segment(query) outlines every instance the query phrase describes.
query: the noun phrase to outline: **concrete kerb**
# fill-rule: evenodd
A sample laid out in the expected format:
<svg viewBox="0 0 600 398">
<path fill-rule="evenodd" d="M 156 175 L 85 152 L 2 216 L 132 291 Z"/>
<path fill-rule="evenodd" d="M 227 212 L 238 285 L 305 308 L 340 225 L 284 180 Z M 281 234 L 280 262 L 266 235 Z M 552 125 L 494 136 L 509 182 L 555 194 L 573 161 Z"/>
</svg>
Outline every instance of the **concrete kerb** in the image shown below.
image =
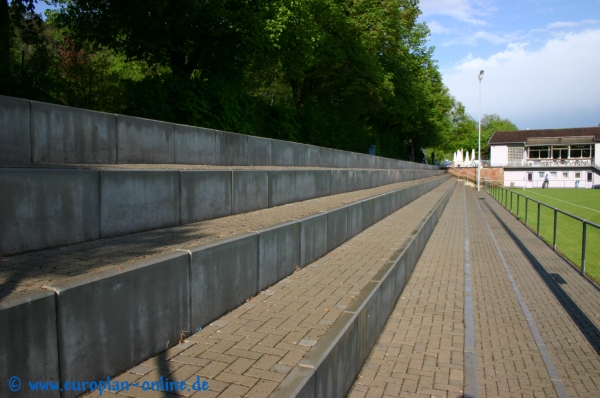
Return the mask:
<svg viewBox="0 0 600 398">
<path fill-rule="evenodd" d="M 58 346 L 57 339 L 56 310 L 55 296 L 54 292 L 40 290 L 31 292 L 26 296 L 7 301 L 0 302 L 0 332 L 0 388 L 0 395 L 4 397 L 26 397 L 31 395 L 31 391 L 26 386 L 27 381 L 41 380 L 51 382 L 59 382 Z M 9 380 L 12 386 L 13 381 L 9 379 L 15 375 L 19 377 L 23 384 L 21 390 L 17 392 L 9 391 Z M 60 391 L 47 391 L 36 394 L 45 397 L 60 397 Z"/>
<path fill-rule="evenodd" d="M 253 136 L 248 136 L 248 162 L 250 166 L 271 166 L 272 146 L 272 140 Z"/>
<path fill-rule="evenodd" d="M 348 313 L 343 313 L 328 331 L 299 363 L 299 367 L 309 368 L 316 370 L 314 397 L 325 398 L 339 396 L 345 396 L 349 391 L 355 379 L 357 360 L 358 332 L 356 314 Z"/>
<path fill-rule="evenodd" d="M 213 130 L 176 124 L 174 127 L 174 152 L 176 164 L 216 164 L 216 132 Z"/>
<path fill-rule="evenodd" d="M 228 166 L 245 166 L 249 164 L 249 146 L 248 142 L 250 137 L 246 135 L 233 133 L 216 130 L 215 142 L 216 160 L 216 164 Z"/>
<path fill-rule="evenodd" d="M 32 101 L 31 106 L 31 137 L 32 163 L 96 164 L 115 164 L 117 160 L 117 122 L 116 115 L 107 113 Z"/>
<path fill-rule="evenodd" d="M 292 143 L 287 141 L 273 140 L 271 142 L 271 166 L 293 166 L 294 158 L 294 153 Z"/>
<path fill-rule="evenodd" d="M 362 224 L 363 230 L 369 227 L 375 223 L 374 216 L 374 198 L 369 198 L 361 202 L 362 208 L 362 218 L 363 216 Z"/>
<path fill-rule="evenodd" d="M 94 111 L 45 103 L 37 103 L 36 107 L 45 114 L 36 119 L 43 125 L 36 135 L 38 149 L 32 148 L 32 101 L 0 95 L 0 140 L 5 143 L 0 150 L 0 163 L 19 164 L 40 161 L 50 162 L 61 161 L 84 163 L 116 163 L 132 164 L 157 163 L 180 164 L 187 163 L 237 166 L 268 165 L 349 168 L 365 168 L 388 169 L 408 168 L 423 170 L 439 170 L 434 166 L 412 163 L 358 153 L 245 135 L 128 116 Z M 214 134 L 214 147 L 212 141 L 206 145 L 202 137 L 179 133 L 194 130 Z M 191 139 L 192 145 L 185 144 Z M 97 147 L 102 149 L 96 154 Z M 31 156 L 34 151 L 37 158 Z"/>
<path fill-rule="evenodd" d="M 294 201 L 301 201 L 319 197 L 327 196 L 331 195 L 331 172 L 328 170 L 295 170 L 294 185 Z"/>
<path fill-rule="evenodd" d="M 319 162 L 318 166 L 321 167 L 325 168 L 329 168 L 333 167 L 333 149 L 329 148 L 322 147 L 318 147 L 319 157 Z"/>
<path fill-rule="evenodd" d="M 368 171 L 362 170 L 313 169 L 301 170 L 242 170 L 238 171 L 214 170 L 70 170 L 52 169 L 8 168 L 3 170 L 0 179 L 4 187 L 12 186 L 7 197 L 12 206 L 5 205 L 0 211 L 5 217 L 0 220 L 9 220 L 17 214 L 46 211 L 48 217 L 41 213 L 35 215 L 35 228 L 26 228 L 27 236 L 14 231 L 0 240 L 0 252 L 4 255 L 87 241 L 130 233 L 190 223 L 294 202 L 334 194 L 331 190 L 332 185 L 345 192 L 362 188 L 355 183 Z M 61 222 L 60 209 L 56 203 L 82 203 L 70 207 L 73 214 L 64 218 L 66 224 Z M 46 191 L 55 196 L 51 200 L 34 199 Z M 14 229 L 23 224 L 23 219 L 7 224 L 7 228 Z M 85 215 L 85 222 L 78 226 L 73 223 L 82 218 L 76 214 Z M 53 228 L 51 233 L 44 233 L 40 225 Z M 39 239 L 30 236 L 30 231 L 39 231 Z M 379 208 L 377 221 L 385 215 Z M 10 176 L 14 173 L 20 173 L 18 180 Z M 383 211 L 387 205 L 380 199 L 376 200 L 384 205 Z M 365 227 L 376 221 L 368 220 Z M 48 223 L 38 222 L 48 218 Z"/>
<path fill-rule="evenodd" d="M 319 149 L 321 147 L 310 145 L 306 145 L 306 156 L 307 166 L 314 167 L 319 167 L 321 164 L 321 153 Z"/>
<path fill-rule="evenodd" d="M 296 167 L 301 167 L 314 166 L 308 163 L 308 152 L 307 154 L 308 145 L 299 143 L 291 142 L 290 144 L 292 148 L 293 157 L 293 161 L 292 165 Z"/>
<path fill-rule="evenodd" d="M 327 252 L 331 251 L 343 243 L 348 239 L 348 210 L 346 206 L 338 209 L 332 210 L 327 213 Z"/>
<path fill-rule="evenodd" d="M 300 393 L 320 397 L 344 397 L 347 393 L 375 344 L 395 303 L 406 283 L 407 277 L 413 269 L 417 259 L 417 246 L 422 246 L 416 239 L 422 234 L 426 240 L 432 232 L 454 189 L 455 183 L 435 205 L 434 210 L 428 214 L 406 245 L 398 250 L 396 259 L 387 262 L 361 292 L 345 311 L 298 365 L 298 371 L 293 370 L 281 384 L 285 384 L 287 396 L 300 396 Z M 302 368 L 315 371 L 315 386 L 313 391 L 306 381 L 313 375 Z M 280 391 L 276 390 L 271 397 L 281 397 Z M 344 370 L 343 374 L 339 371 L 341 366 Z M 347 388 L 347 380 L 352 380 Z M 345 355 L 349 352 L 355 354 Z M 410 272 L 406 272 L 409 267 Z"/>
<path fill-rule="evenodd" d="M 330 180 L 317 182 L 316 170 L 295 170 L 294 183 L 294 201 L 297 202 L 323 196 L 318 194 L 317 191 L 322 191 L 323 182 L 326 182 L 330 190 Z"/>
<path fill-rule="evenodd" d="M 184 224 L 231 215 L 233 210 L 233 172 L 221 170 L 210 171 L 202 170 L 196 171 L 188 170 L 179 172 L 180 183 L 180 191 L 179 195 L 180 199 L 180 218 L 179 223 Z M 238 189 L 243 193 L 243 183 L 240 182 Z"/>
<path fill-rule="evenodd" d="M 249 233 L 200 246 L 191 249 L 190 286 L 191 314 L 191 327 L 192 333 L 243 303 L 249 298 L 254 296 L 259 292 L 258 285 L 258 233 Z M 214 305 L 205 305 L 210 302 Z"/>
<path fill-rule="evenodd" d="M 31 122 L 30 101 L 22 99 L 5 96 L 0 96 L 0 143 L 0 164 L 24 164 L 32 162 L 31 139 Z"/>
<path fill-rule="evenodd" d="M 130 171 L 118 170 L 101 170 L 100 175 L 100 236 L 103 238 L 141 231 L 178 225 L 180 221 L 180 172 L 163 170 Z"/>
<path fill-rule="evenodd" d="M 301 223 L 298 221 L 292 221 L 256 231 L 258 234 L 258 291 L 261 291 L 290 275 L 300 266 L 300 255 L 301 241 L 300 237 Z"/>
<path fill-rule="evenodd" d="M 175 160 L 174 131 L 175 125 L 171 123 L 121 115 L 117 115 L 117 163 L 126 164 L 174 164 Z"/>
<path fill-rule="evenodd" d="M 356 235 L 364 230 L 363 223 L 363 212 L 362 214 L 363 207 L 363 203 L 357 202 L 346 206 L 347 210 L 347 237 L 348 239 Z"/>
<path fill-rule="evenodd" d="M 269 206 L 269 172 L 265 170 L 233 170 L 233 193 L 231 197 L 233 202 L 231 214 L 238 214 L 268 208 Z M 218 195 L 212 195 L 216 206 L 219 199 Z M 219 200 L 226 202 L 226 195 Z M 210 193 L 210 189 L 204 188 L 207 192 Z"/>
<path fill-rule="evenodd" d="M 269 173 L 269 207 L 272 207 L 294 202 L 295 198 L 295 180 L 296 172 L 293 170 L 271 170 Z"/>
<path fill-rule="evenodd" d="M 270 398 L 286 398 L 290 397 L 305 398 L 313 398 L 315 395 L 315 387 L 316 373 L 314 369 L 302 367 L 295 367 L 279 385 L 270 396 Z"/>
<path fill-rule="evenodd" d="M 76 278 L 66 282 L 43 286 L 56 292 L 60 378 L 62 384 L 67 380 L 104 380 L 107 375 L 121 373 L 135 364 L 161 352 L 171 343 L 175 345 L 190 328 L 190 299 L 189 294 L 190 262 L 189 253 L 176 253 L 139 261 L 123 267 L 116 267 Z M 73 397 L 79 393 L 64 391 L 62 397 Z"/>
<path fill-rule="evenodd" d="M 300 262 L 300 266 L 303 267 L 315 261 L 326 254 L 328 250 L 327 238 L 328 234 L 328 217 L 326 212 L 322 212 L 318 214 L 306 217 L 300 220 L 301 227 L 300 234 L 300 251 L 301 255 Z"/>
<path fill-rule="evenodd" d="M 45 248 L 94 240 L 100 238 L 99 203 L 99 171 L 90 170 L 3 169 L 0 175 L 0 187 L 2 187 L 2 206 L 0 206 L 0 230 L 3 234 L 0 238 L 0 255 L 6 255 Z"/>
</svg>

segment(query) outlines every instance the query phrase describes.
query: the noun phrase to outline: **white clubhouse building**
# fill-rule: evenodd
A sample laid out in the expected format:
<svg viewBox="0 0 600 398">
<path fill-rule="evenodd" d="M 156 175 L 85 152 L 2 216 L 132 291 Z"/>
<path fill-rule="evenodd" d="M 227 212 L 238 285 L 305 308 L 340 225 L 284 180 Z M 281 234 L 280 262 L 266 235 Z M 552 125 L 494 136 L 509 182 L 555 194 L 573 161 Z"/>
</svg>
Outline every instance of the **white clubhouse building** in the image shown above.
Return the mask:
<svg viewBox="0 0 600 398">
<path fill-rule="evenodd" d="M 540 188 L 547 174 L 549 178 L 549 188 L 600 188 L 600 127 L 554 129 L 540 130 L 497 131 L 490 139 L 490 167 L 504 167 L 504 186 L 508 186 L 532 188 Z"/>
</svg>

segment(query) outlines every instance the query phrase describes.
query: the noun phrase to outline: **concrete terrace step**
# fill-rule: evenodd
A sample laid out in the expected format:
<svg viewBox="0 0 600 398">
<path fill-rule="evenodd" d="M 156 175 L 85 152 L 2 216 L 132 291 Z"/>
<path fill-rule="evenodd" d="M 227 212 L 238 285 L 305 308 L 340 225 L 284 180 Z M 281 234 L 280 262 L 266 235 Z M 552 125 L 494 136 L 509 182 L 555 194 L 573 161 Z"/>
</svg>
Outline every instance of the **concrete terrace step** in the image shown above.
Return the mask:
<svg viewBox="0 0 600 398">
<path fill-rule="evenodd" d="M 304 396 L 341 397 L 348 391 L 377 338 L 396 300 L 408 278 L 455 185 L 455 181 L 448 181 L 358 234 L 320 259 L 271 286 L 235 309 L 164 352 L 139 364 L 111 380 L 131 385 L 128 391 L 112 392 L 121 396 L 136 397 L 167 396 L 165 392 L 143 391 L 142 385 L 165 380 L 186 382 L 189 387 L 200 377 L 207 382 L 208 391 L 178 391 L 176 396 L 222 396 L 275 397 Z M 146 330 L 137 338 L 144 338 Z M 97 391 L 90 396 L 101 395 Z"/>
<path fill-rule="evenodd" d="M 60 282 L 107 267 L 119 266 L 142 259 L 171 252 L 175 250 L 187 250 L 196 246 L 210 243 L 270 227 L 281 223 L 300 220 L 353 203 L 374 198 L 390 192 L 404 189 L 437 180 L 445 177 L 432 177 L 419 180 L 408 181 L 362 190 L 322 197 L 289 204 L 172 227 L 108 238 L 67 246 L 18 254 L 0 259 L 0 299 L 12 295 L 41 287 L 52 282 Z"/>
<path fill-rule="evenodd" d="M 185 224 L 331 195 L 444 174 L 442 170 L 339 169 L 276 167 L 235 167 L 184 165 L 35 165 L 26 167 L 0 168 L 0 187 L 3 193 L 0 209 L 0 256 L 65 245 L 160 228 Z"/>
<path fill-rule="evenodd" d="M 437 167 L 351 152 L 291 142 L 251 136 L 121 115 L 98 112 L 4 96 L 0 96 L 0 164 L 33 164 L 42 163 L 75 164 L 89 163 L 110 164 L 200 164 L 235 166 L 309 166 L 333 168 L 361 168 L 433 170 Z"/>
<path fill-rule="evenodd" d="M 151 231 L 55 249 L 28 253 L 4 259 L 1 263 L 4 298 L 0 299 L 0 369 L 26 375 L 45 375 L 48 380 L 58 380 L 59 368 L 62 379 L 92 380 L 124 370 L 147 357 L 163 350 L 167 341 L 177 342 L 184 331 L 196 330 L 303 266 L 319 258 L 364 229 L 438 186 L 450 177 L 445 176 L 395 184 L 295 203 L 188 225 Z M 48 358 L 41 362 L 33 359 L 40 357 Z M 49 290 L 38 290 L 43 285 Z"/>
</svg>

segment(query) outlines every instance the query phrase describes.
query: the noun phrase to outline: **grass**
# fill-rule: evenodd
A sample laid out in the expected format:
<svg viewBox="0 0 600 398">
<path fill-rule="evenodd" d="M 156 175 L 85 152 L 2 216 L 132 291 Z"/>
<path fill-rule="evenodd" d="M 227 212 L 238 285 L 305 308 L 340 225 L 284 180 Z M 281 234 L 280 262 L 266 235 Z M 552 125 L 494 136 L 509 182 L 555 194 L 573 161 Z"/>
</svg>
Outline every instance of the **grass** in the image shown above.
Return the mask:
<svg viewBox="0 0 600 398">
<path fill-rule="evenodd" d="M 526 220 L 526 197 L 544 203 L 540 207 L 540 236 L 552 247 L 554 243 L 554 211 L 551 207 L 600 225 L 600 190 L 584 189 L 513 189 L 506 192 L 498 190 L 495 197 L 509 210 L 519 218 L 524 224 Z M 556 244 L 557 250 L 578 267 L 581 268 L 583 226 L 581 221 L 557 212 L 557 229 Z M 600 230 L 588 224 L 586 234 L 587 241 L 586 248 L 586 275 L 600 284 Z M 527 224 L 533 231 L 537 233 L 538 211 L 538 204 L 531 200 L 527 200 Z M 504 192 L 504 195 L 498 193 Z"/>
</svg>

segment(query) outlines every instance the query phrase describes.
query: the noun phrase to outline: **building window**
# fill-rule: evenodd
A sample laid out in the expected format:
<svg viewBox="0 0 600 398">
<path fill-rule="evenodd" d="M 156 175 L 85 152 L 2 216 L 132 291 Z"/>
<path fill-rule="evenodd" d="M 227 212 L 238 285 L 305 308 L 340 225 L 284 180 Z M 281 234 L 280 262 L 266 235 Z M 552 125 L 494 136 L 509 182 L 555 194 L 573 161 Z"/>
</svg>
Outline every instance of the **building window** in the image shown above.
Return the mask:
<svg viewBox="0 0 600 398">
<path fill-rule="evenodd" d="M 548 159 L 550 154 L 550 148 L 548 147 L 529 147 L 529 153 L 528 158 L 531 159 Z"/>
<path fill-rule="evenodd" d="M 593 180 L 593 174 L 590 172 L 588 172 L 587 176 L 587 180 L 588 182 L 592 182 Z"/>
<path fill-rule="evenodd" d="M 523 147 L 508 147 L 508 160 L 510 165 L 521 164 L 523 163 Z"/>
<path fill-rule="evenodd" d="M 538 174 L 539 178 L 544 178 L 544 172 L 539 172 Z"/>
<path fill-rule="evenodd" d="M 563 172 L 563 179 L 568 179 L 568 172 Z"/>
<path fill-rule="evenodd" d="M 576 146 L 571 146 L 570 153 L 570 158 L 589 158 L 591 157 L 591 153 L 590 146 L 588 145 L 574 145 Z"/>
<path fill-rule="evenodd" d="M 568 157 L 569 151 L 569 147 L 552 147 L 552 158 L 555 159 L 567 159 Z"/>
<path fill-rule="evenodd" d="M 557 172 L 551 172 L 551 176 L 553 179 L 557 179 Z"/>
<path fill-rule="evenodd" d="M 575 179 L 580 179 L 581 177 L 581 173 L 579 172 L 575 172 Z"/>
<path fill-rule="evenodd" d="M 528 181 L 532 181 L 533 179 L 533 173 L 527 173 L 527 179 Z"/>
</svg>

